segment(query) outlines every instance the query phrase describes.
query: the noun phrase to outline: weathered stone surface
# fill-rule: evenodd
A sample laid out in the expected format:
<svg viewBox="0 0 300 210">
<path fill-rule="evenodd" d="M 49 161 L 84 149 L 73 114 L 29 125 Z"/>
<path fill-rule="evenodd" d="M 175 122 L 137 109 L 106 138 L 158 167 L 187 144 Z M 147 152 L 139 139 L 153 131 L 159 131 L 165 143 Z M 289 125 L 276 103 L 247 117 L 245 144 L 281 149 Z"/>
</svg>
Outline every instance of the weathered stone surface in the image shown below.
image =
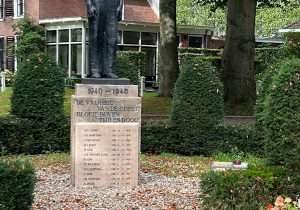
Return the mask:
<svg viewBox="0 0 300 210">
<path fill-rule="evenodd" d="M 135 123 L 140 122 L 141 118 L 141 98 L 137 97 L 119 98 L 100 98 L 90 97 L 72 96 L 72 105 L 73 123 L 80 122 L 88 122 L 111 123 Z"/>
<path fill-rule="evenodd" d="M 138 97 L 138 86 L 134 85 L 93 85 L 89 84 L 89 85 L 80 84 L 76 84 L 76 90 L 75 94 L 76 96 L 95 97 Z"/>
<path fill-rule="evenodd" d="M 134 186 L 138 184 L 138 168 L 139 144 L 138 140 L 139 128 L 139 123 L 78 123 L 76 126 L 76 135 L 75 150 L 73 154 L 75 161 L 75 166 L 74 171 L 76 175 L 75 178 L 75 186 L 86 188 L 95 188 L 113 186 Z"/>
<path fill-rule="evenodd" d="M 234 164 L 231 162 L 213 162 L 211 166 L 212 170 L 217 171 L 234 170 L 243 170 L 248 168 L 248 163 L 246 163 L 244 162 L 239 165 Z"/>
</svg>

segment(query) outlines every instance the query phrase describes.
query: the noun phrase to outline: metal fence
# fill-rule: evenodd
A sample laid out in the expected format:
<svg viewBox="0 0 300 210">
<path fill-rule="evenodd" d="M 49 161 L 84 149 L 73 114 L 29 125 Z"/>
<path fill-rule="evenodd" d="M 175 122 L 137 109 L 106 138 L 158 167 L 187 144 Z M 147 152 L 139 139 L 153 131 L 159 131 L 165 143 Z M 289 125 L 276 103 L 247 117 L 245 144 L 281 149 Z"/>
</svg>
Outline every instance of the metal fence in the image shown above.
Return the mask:
<svg viewBox="0 0 300 210">
<path fill-rule="evenodd" d="M 5 72 L 0 72 L 0 82 L 1 92 L 4 92 L 6 88 L 6 82 L 5 84 L 6 81 L 5 76 Z"/>
</svg>

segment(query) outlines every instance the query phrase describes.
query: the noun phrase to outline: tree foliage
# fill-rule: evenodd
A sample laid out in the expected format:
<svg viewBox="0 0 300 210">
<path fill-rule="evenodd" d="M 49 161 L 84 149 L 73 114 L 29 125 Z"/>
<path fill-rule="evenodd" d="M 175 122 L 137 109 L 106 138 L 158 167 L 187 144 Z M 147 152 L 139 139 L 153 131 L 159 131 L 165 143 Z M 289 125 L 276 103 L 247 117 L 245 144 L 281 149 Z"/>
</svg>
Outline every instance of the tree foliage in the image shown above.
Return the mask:
<svg viewBox="0 0 300 210">
<path fill-rule="evenodd" d="M 226 17 L 227 10 L 223 8 L 218 8 L 212 12 L 210 5 L 201 5 L 195 0 L 177 0 L 177 20 L 179 25 L 183 25 L 210 26 L 214 27 L 215 35 L 221 36 L 225 34 L 226 26 Z M 290 0 L 290 2 L 291 4 L 285 6 L 277 7 L 271 7 L 261 6 L 257 8 L 256 15 L 256 37 L 264 38 L 265 37 L 279 37 L 278 30 L 287 26 L 288 25 L 293 23 L 300 19 L 300 6 L 295 0 L 293 4 Z"/>
<path fill-rule="evenodd" d="M 256 0 L 257 2 L 257 6 L 260 7 L 284 7 L 290 5 L 294 6 L 300 3 L 297 3 L 297 0 Z M 212 11 L 214 11 L 218 8 L 225 8 L 228 2 L 228 0 L 195 0 L 195 2 L 201 5 L 209 5 Z"/>
<path fill-rule="evenodd" d="M 45 33 L 43 27 L 40 26 L 33 23 L 33 21 L 27 18 L 25 18 L 15 23 L 13 27 L 19 36 L 19 40 L 18 45 L 16 49 L 16 53 L 19 59 L 21 59 L 31 54 L 36 53 L 43 52 L 46 46 L 44 37 Z"/>
</svg>

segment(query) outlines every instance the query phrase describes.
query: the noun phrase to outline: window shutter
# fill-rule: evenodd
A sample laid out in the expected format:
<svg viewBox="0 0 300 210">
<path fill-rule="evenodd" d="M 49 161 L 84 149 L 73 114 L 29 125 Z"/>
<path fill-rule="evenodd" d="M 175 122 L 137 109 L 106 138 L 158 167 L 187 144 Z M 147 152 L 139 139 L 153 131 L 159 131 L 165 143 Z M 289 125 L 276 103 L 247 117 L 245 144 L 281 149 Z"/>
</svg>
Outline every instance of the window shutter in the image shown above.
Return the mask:
<svg viewBox="0 0 300 210">
<path fill-rule="evenodd" d="M 4 38 L 0 38 L 0 71 L 4 70 Z"/>
<path fill-rule="evenodd" d="M 10 17 L 14 16 L 14 0 L 5 0 L 5 15 L 6 17 Z"/>
<path fill-rule="evenodd" d="M 7 45 L 6 56 L 6 68 L 12 71 L 14 70 L 15 59 L 14 52 L 15 38 L 11 36 L 12 37 L 7 37 L 7 43 L 6 47 Z"/>
<path fill-rule="evenodd" d="M 3 19 L 4 11 L 4 9 L 3 0 L 0 0 L 0 19 Z"/>
</svg>

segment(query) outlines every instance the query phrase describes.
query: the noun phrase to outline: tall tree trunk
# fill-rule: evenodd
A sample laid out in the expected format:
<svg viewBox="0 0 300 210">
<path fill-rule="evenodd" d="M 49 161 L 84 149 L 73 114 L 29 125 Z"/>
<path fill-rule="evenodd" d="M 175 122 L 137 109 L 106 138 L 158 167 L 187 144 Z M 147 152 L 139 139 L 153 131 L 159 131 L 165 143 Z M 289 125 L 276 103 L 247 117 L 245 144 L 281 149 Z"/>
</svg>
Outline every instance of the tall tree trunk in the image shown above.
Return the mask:
<svg viewBox="0 0 300 210">
<path fill-rule="evenodd" d="M 172 91 L 175 83 L 178 76 L 179 71 L 178 62 L 177 35 L 176 26 L 176 0 L 160 0 L 160 34 L 159 57 L 159 61 L 160 83 L 160 95 L 165 97 L 169 97 L 172 95 Z"/>
<path fill-rule="evenodd" d="M 255 26 L 256 6 L 257 0 L 228 0 L 227 30 L 223 61 L 224 66 L 225 94 L 225 101 L 233 105 L 238 105 L 246 103 L 252 105 L 252 109 L 255 103 L 256 97 L 255 68 Z"/>
</svg>

